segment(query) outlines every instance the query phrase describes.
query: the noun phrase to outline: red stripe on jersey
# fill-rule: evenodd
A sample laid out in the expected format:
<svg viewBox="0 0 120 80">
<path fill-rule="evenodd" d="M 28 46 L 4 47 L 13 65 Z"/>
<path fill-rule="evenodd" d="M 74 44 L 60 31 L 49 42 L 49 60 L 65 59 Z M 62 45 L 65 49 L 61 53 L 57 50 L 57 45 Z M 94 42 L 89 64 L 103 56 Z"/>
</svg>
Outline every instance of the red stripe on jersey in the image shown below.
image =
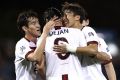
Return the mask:
<svg viewBox="0 0 120 80">
<path fill-rule="evenodd" d="M 63 76 L 62 74 L 62 80 L 68 80 L 68 74 L 64 74 Z"/>
<path fill-rule="evenodd" d="M 55 26 L 55 28 L 54 26 L 55 30 L 61 29 L 61 26 Z"/>
<path fill-rule="evenodd" d="M 105 65 L 113 61 L 112 60 L 111 58 L 109 61 L 105 61 L 101 64 Z"/>
<path fill-rule="evenodd" d="M 86 43 L 88 44 L 86 45 L 93 44 L 97 44 L 98 46 L 98 42 L 96 41 L 91 41 Z"/>
<path fill-rule="evenodd" d="M 34 52 L 34 50 L 29 51 L 25 56 L 25 59 L 28 60 L 27 57 L 30 53 Z"/>
<path fill-rule="evenodd" d="M 35 50 L 37 48 L 35 47 L 31 47 L 29 48 Z"/>
<path fill-rule="evenodd" d="M 24 38 L 29 42 L 31 41 L 25 37 Z"/>
</svg>

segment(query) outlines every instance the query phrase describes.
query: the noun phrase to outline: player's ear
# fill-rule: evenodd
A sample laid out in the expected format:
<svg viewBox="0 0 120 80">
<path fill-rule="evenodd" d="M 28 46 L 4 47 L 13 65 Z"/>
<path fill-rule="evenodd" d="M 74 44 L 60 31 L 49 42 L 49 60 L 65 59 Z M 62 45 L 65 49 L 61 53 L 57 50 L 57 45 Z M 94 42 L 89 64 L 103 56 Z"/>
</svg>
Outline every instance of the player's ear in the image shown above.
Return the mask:
<svg viewBox="0 0 120 80">
<path fill-rule="evenodd" d="M 78 15 L 76 15 L 75 18 L 75 20 L 80 20 L 80 16 Z"/>
<path fill-rule="evenodd" d="M 86 20 L 86 25 L 89 25 L 89 19 Z"/>
<path fill-rule="evenodd" d="M 25 26 L 23 26 L 22 29 L 25 33 L 27 31 L 27 27 Z"/>
<path fill-rule="evenodd" d="M 87 26 L 86 23 L 85 19 L 84 21 L 83 19 L 82 26 Z"/>
</svg>

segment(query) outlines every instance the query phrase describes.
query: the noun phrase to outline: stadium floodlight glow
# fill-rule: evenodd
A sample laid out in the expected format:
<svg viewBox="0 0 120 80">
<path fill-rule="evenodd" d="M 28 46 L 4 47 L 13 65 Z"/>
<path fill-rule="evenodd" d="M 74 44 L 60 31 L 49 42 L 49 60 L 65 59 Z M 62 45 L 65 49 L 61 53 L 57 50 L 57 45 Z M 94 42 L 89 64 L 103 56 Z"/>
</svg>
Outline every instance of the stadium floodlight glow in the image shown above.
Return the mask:
<svg viewBox="0 0 120 80">
<path fill-rule="evenodd" d="M 112 56 L 117 56 L 119 51 L 118 46 L 114 43 L 109 43 L 108 46 Z"/>
</svg>

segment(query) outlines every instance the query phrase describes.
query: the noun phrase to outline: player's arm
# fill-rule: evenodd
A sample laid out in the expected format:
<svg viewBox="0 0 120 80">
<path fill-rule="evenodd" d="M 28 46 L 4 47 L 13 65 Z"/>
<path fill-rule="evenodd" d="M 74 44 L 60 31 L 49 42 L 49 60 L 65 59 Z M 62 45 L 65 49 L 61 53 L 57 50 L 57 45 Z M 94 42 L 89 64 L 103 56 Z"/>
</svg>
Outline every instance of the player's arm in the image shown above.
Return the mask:
<svg viewBox="0 0 120 80">
<path fill-rule="evenodd" d="M 88 44 L 88 47 L 93 49 L 97 52 L 92 52 L 95 54 L 92 56 L 91 57 L 98 59 L 98 60 L 103 62 L 106 61 L 110 61 L 110 57 L 107 53 L 103 52 L 99 52 L 98 50 L 98 46 L 97 42 L 95 43 L 96 42 Z"/>
<path fill-rule="evenodd" d="M 104 52 L 97 52 L 95 56 L 92 56 L 96 59 L 97 59 L 102 62 L 110 61 L 111 60 L 109 55 Z"/>
<path fill-rule="evenodd" d="M 54 45 L 53 50 L 57 52 L 64 53 L 70 52 L 79 54 L 83 54 L 89 56 L 96 56 L 97 50 L 95 50 L 92 48 L 88 46 L 82 47 L 76 47 L 72 45 L 70 45 L 66 43 L 62 42 L 64 43 L 60 45 Z"/>
<path fill-rule="evenodd" d="M 103 52 L 99 52 L 98 49 L 99 39 L 94 29 L 90 27 L 87 27 L 83 28 L 83 31 L 86 38 L 87 43 L 87 47 L 88 45 L 91 49 L 92 48 L 97 51 L 96 54 L 96 55 L 92 56 L 95 58 L 101 61 L 105 61 L 108 60 L 109 62 L 110 58 L 109 55 Z"/>
<path fill-rule="evenodd" d="M 46 80 L 45 71 L 45 65 L 46 67 L 45 62 L 45 58 L 44 57 L 46 56 L 43 56 L 43 58 L 42 63 L 37 63 L 37 65 L 36 66 L 39 73 L 42 79 L 42 80 Z"/>
<path fill-rule="evenodd" d="M 109 80 L 116 80 L 116 75 L 112 62 L 108 62 L 110 63 L 104 64 L 104 66 Z"/>
<path fill-rule="evenodd" d="M 79 37 L 80 35 L 79 40 L 80 40 L 79 43 L 79 47 L 77 46 L 71 45 L 65 42 L 62 42 L 63 44 L 56 45 L 53 47 L 54 51 L 62 53 L 73 52 L 71 53 L 83 54 L 89 56 L 96 56 L 97 48 L 97 44 L 89 44 L 89 46 L 86 45 L 86 41 L 83 33 L 81 32 L 79 32 Z"/>
<path fill-rule="evenodd" d="M 42 59 L 45 46 L 46 40 L 47 37 L 50 30 L 55 24 L 55 20 L 53 20 L 55 19 L 51 20 L 47 23 L 46 24 L 43 29 L 43 31 L 40 38 L 37 43 L 38 43 L 38 45 L 36 49 L 34 50 L 36 51 L 31 52 L 28 56 L 27 54 L 27 59 L 31 61 L 35 61 L 42 62 Z"/>
<path fill-rule="evenodd" d="M 96 56 L 98 51 L 97 48 L 97 44 L 90 44 L 87 46 L 81 47 L 77 47 L 76 53 L 85 55 L 90 56 Z"/>
<path fill-rule="evenodd" d="M 43 33 L 42 33 L 40 38 L 37 43 L 38 43 L 38 45 L 36 49 L 34 50 L 36 51 L 31 52 L 27 57 L 28 60 L 33 61 L 37 61 L 38 64 L 37 65 L 39 69 L 38 70 L 40 73 L 41 78 L 44 80 L 45 80 L 45 66 L 44 62 L 45 64 L 44 57 L 44 53 L 43 55 L 46 41 L 46 39 L 51 28 L 55 25 L 55 21 L 53 20 L 50 21 L 45 25 L 43 29 Z"/>
<path fill-rule="evenodd" d="M 56 45 L 53 47 L 54 51 L 62 53 L 73 52 L 71 53 L 83 54 L 89 56 L 96 56 L 97 48 L 97 44 L 89 44 L 93 42 L 89 42 L 88 46 L 87 46 L 85 37 L 84 36 L 83 32 L 80 31 L 78 36 L 80 41 L 79 41 L 78 45 L 79 43 L 79 47 L 77 46 L 71 45 L 67 43 L 63 42 L 61 43 L 64 43 L 60 45 Z M 79 36 L 80 36 L 80 37 L 79 38 Z M 94 40 L 94 42 L 95 42 L 95 41 Z"/>
<path fill-rule="evenodd" d="M 104 66 L 109 80 L 116 80 L 116 75 L 113 64 L 112 63 L 112 57 L 110 53 L 110 51 L 106 43 L 103 39 L 99 40 L 101 41 L 101 47 L 102 51 L 109 55 L 110 59 L 109 61 L 105 61 L 101 63 L 104 65 Z"/>
<path fill-rule="evenodd" d="M 105 54 L 107 53 L 102 52 L 98 52 L 97 48 L 98 50 L 97 45 L 98 44 L 89 44 L 88 46 L 80 47 L 76 47 L 72 45 L 72 46 L 66 43 L 64 43 L 60 45 L 56 45 L 53 47 L 54 51 L 64 53 L 70 52 L 74 53 L 81 54 L 92 57 L 93 58 L 95 58 L 101 61 L 109 61 L 110 59 L 109 55 Z"/>
</svg>

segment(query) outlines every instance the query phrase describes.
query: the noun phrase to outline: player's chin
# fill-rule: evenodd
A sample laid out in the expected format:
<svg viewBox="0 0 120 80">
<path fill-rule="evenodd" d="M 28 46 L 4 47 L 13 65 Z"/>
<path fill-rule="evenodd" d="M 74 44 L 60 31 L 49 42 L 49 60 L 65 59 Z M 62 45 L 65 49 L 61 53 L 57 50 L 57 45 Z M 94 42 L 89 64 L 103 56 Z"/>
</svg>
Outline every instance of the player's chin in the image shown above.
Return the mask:
<svg viewBox="0 0 120 80">
<path fill-rule="evenodd" d="M 40 36 L 42 34 L 38 31 L 37 30 L 36 35 Z"/>
<path fill-rule="evenodd" d="M 36 33 L 35 36 L 35 37 L 39 37 L 41 34 L 40 33 Z"/>
<path fill-rule="evenodd" d="M 42 35 L 40 34 L 40 33 L 36 35 L 38 36 Z"/>
</svg>

